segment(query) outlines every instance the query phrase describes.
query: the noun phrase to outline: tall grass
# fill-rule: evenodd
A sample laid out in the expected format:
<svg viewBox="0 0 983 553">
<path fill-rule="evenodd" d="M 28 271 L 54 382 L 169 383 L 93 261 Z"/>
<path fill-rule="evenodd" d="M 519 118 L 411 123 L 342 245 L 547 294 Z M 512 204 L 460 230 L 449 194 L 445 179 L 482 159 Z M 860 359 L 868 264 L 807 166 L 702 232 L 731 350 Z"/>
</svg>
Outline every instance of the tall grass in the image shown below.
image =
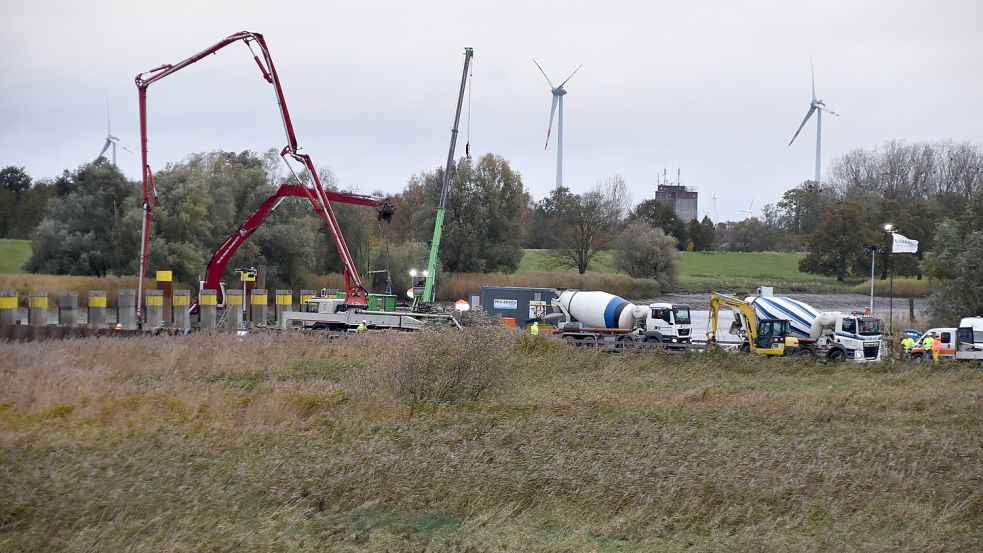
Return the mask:
<svg viewBox="0 0 983 553">
<path fill-rule="evenodd" d="M 890 280 L 874 280 L 875 295 L 881 297 L 885 297 L 892 293 L 892 287 L 894 297 L 925 297 L 930 295 L 935 283 L 927 279 L 918 280 L 916 279 L 905 279 L 895 278 L 893 284 L 893 288 Z M 863 284 L 858 284 L 851 288 L 851 292 L 861 294 L 869 294 L 870 290 L 870 280 L 866 280 Z"/>
<path fill-rule="evenodd" d="M 333 340 L 302 336 L 197 336 L 177 338 L 100 339 L 5 345 L 0 364 L 0 551 L 105 550 L 587 551 L 979 551 L 983 540 L 983 471 L 979 433 L 983 374 L 974 367 L 952 364 L 817 365 L 803 360 L 762 359 L 724 354 L 669 356 L 645 353 L 614 357 L 520 334 L 491 342 L 501 374 L 494 393 L 434 395 L 426 402 L 411 402 L 384 367 L 411 359 L 400 355 L 415 335 L 380 334 Z M 468 358 L 470 339 L 419 344 L 449 361 L 429 368 L 454 372 L 454 361 Z"/>
</svg>

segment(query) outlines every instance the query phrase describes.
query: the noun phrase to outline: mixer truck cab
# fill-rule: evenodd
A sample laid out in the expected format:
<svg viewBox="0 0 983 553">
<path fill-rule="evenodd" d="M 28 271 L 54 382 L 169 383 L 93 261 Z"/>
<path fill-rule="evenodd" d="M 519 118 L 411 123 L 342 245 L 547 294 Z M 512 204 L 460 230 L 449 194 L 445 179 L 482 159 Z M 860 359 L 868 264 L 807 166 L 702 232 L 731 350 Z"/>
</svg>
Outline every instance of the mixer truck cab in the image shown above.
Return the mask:
<svg viewBox="0 0 983 553">
<path fill-rule="evenodd" d="M 648 311 L 645 321 L 644 336 L 653 342 L 674 343 L 688 344 L 691 340 L 691 322 L 689 306 L 684 304 L 658 303 L 653 303 L 648 305 Z"/>
</svg>

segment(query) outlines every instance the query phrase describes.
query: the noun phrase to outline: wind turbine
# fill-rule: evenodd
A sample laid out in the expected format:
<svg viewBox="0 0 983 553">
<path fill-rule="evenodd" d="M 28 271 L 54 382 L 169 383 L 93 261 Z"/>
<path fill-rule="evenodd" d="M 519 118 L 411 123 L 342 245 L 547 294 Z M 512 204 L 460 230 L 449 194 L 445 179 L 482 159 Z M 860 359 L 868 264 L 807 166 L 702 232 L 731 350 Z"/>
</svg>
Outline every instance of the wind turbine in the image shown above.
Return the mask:
<svg viewBox="0 0 983 553">
<path fill-rule="evenodd" d="M 742 213 L 746 213 L 747 215 L 747 219 L 749 219 L 753 216 L 753 212 L 752 208 L 753 208 L 754 197 L 753 196 L 749 205 L 748 209 L 739 211 Z"/>
<path fill-rule="evenodd" d="M 559 104 L 557 151 L 556 188 L 562 187 L 562 160 L 563 138 L 563 96 L 568 93 L 563 87 L 583 65 L 578 66 L 559 86 L 555 86 L 535 59 L 532 59 L 546 79 L 550 86 L 552 95 L 552 101 L 550 117 L 550 121 L 547 134 L 545 150 L 548 146 L 551 133 L 554 115 Z"/>
<path fill-rule="evenodd" d="M 111 130 L 109 106 L 107 97 L 106 107 L 107 121 L 107 134 L 104 146 L 98 155 L 95 161 L 97 161 L 112 146 L 112 164 L 116 167 L 116 160 L 117 146 L 130 153 L 133 153 L 124 146 L 118 144 L 119 138 L 112 135 Z"/>
<path fill-rule="evenodd" d="M 815 172 L 815 183 L 818 188 L 820 184 L 821 148 L 821 129 L 822 113 L 825 112 L 838 117 L 839 114 L 827 108 L 823 101 L 817 98 L 815 90 L 814 67 L 810 56 L 810 64 L 812 80 L 812 98 L 809 108 L 805 117 L 789 143 L 791 145 L 807 122 L 814 113 L 817 115 L 817 130 L 816 149 Z"/>
</svg>

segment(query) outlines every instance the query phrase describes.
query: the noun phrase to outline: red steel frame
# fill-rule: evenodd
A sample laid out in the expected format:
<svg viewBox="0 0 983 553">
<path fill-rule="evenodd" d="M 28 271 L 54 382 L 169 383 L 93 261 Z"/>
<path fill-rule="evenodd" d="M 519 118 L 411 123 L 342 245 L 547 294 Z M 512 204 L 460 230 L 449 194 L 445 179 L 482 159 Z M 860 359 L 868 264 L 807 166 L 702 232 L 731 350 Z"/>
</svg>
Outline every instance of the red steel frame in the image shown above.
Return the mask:
<svg viewBox="0 0 983 553">
<path fill-rule="evenodd" d="M 150 85 L 240 40 L 247 44 L 263 76 L 274 87 L 288 144 L 281 150 L 280 155 L 286 159 L 288 155 L 305 166 L 313 181 L 313 187 L 298 185 L 287 194 L 306 197 L 325 221 L 345 269 L 346 303 L 365 306 L 367 291 L 363 286 L 353 259 L 339 227 L 329 201 L 334 193 L 330 193 L 324 189 L 315 166 L 310 156 L 299 152 L 299 148 L 279 78 L 262 34 L 244 31 L 232 35 L 176 64 L 164 64 L 137 75 L 135 81 L 138 89 L 143 187 L 143 218 L 137 305 L 137 319 L 142 322 L 143 304 L 143 283 L 146 273 L 152 210 L 158 203 L 153 174 L 148 162 L 147 115 L 146 105 L 147 91 Z M 263 60 L 253 51 L 252 42 L 260 49 Z M 259 224 L 268 216 L 269 212 L 259 218 Z M 212 287 L 206 284 L 206 288 L 217 289 L 217 282 Z M 228 255 L 238 247 L 239 241 Z M 221 279 L 221 272 L 216 278 Z"/>
</svg>

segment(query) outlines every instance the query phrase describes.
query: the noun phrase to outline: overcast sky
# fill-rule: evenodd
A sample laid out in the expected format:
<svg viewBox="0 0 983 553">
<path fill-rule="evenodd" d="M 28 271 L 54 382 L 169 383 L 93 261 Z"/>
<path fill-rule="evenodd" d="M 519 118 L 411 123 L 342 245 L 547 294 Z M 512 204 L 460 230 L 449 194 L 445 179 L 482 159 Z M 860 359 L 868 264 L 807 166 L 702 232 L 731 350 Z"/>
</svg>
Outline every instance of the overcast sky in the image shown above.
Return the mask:
<svg viewBox="0 0 983 553">
<path fill-rule="evenodd" d="M 663 168 L 700 192 L 700 209 L 712 210 L 712 194 L 720 220 L 739 219 L 753 197 L 755 211 L 814 174 L 815 130 L 813 121 L 791 147 L 787 146 L 810 101 L 809 55 L 815 58 L 817 95 L 842 117 L 824 117 L 823 164 L 853 149 L 874 147 L 887 140 L 983 142 L 983 1 L 838 1 L 548 2 L 508 1 L 318 2 L 186 1 L 19 2 L 0 0 L 4 32 L 0 36 L 0 165 L 24 166 L 34 178 L 51 177 L 96 157 L 106 137 L 105 104 L 108 95 L 114 134 L 135 153 L 139 148 L 135 73 L 181 60 L 235 32 L 245 29 L 265 34 L 280 75 L 301 146 L 321 166 L 330 166 L 343 184 L 364 191 L 399 192 L 412 174 L 444 164 L 465 46 L 475 47 L 470 135 L 473 153 L 493 152 L 508 158 L 536 199 L 546 196 L 555 180 L 555 145 L 543 149 L 551 99 L 549 87 L 530 59 L 534 56 L 557 83 L 582 63 L 583 67 L 565 88 L 564 184 L 579 193 L 601 179 L 620 172 L 637 202 L 652 197 Z M 150 165 L 157 171 L 191 153 L 217 149 L 262 151 L 285 143 L 271 89 L 260 76 L 244 45 L 236 44 L 150 87 Z M 139 156 L 119 151 L 118 165 L 131 179 L 140 178 Z M 457 152 L 464 151 L 465 119 Z"/>
</svg>

